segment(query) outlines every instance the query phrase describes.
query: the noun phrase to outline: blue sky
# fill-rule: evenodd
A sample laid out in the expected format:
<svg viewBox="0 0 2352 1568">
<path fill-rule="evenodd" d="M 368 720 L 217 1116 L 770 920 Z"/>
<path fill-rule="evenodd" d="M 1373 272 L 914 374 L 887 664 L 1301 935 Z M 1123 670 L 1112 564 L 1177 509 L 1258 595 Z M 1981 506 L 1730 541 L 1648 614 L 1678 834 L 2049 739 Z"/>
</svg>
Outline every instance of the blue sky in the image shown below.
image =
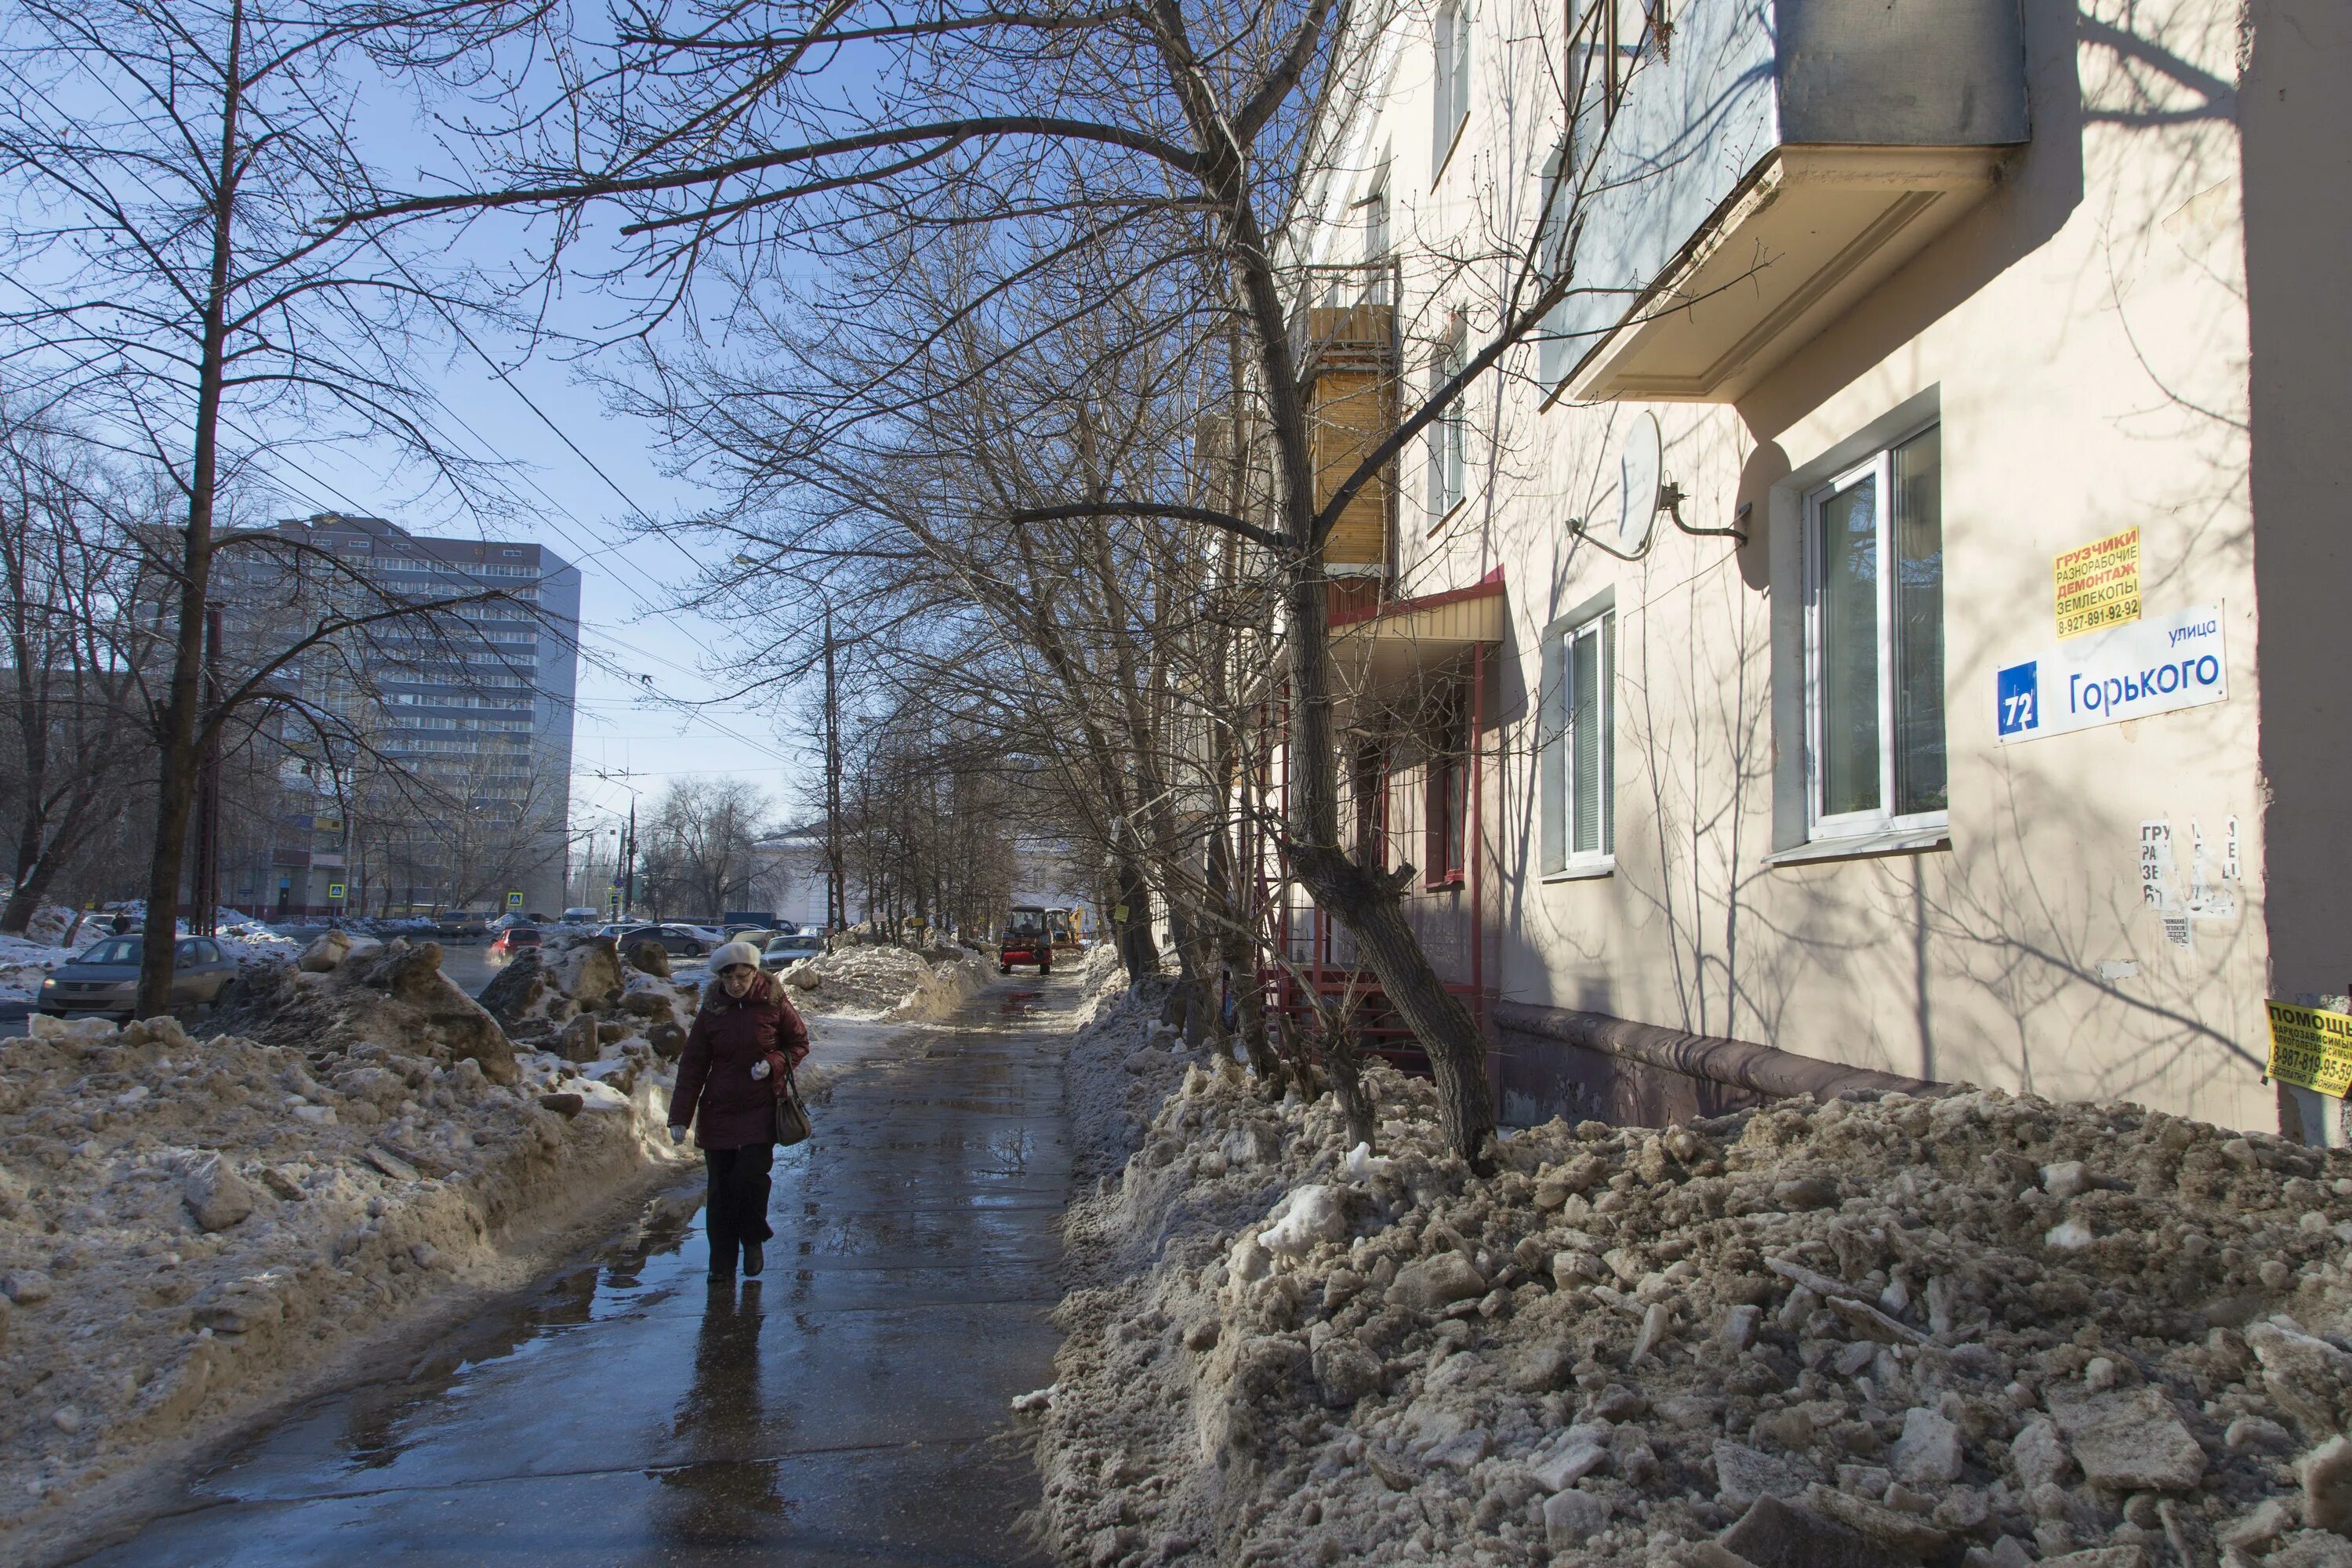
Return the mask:
<svg viewBox="0 0 2352 1568">
<path fill-rule="evenodd" d="M 352 450 L 332 465 L 310 464 L 321 492 L 320 508 L 381 514 L 415 531 L 524 538 L 554 550 L 579 566 L 583 578 L 583 650 L 572 793 L 574 827 L 602 826 L 627 813 L 632 789 L 644 796 L 682 774 L 740 775 L 784 804 L 798 797 L 811 761 L 808 742 L 755 703 L 719 700 L 734 681 L 714 663 L 725 650 L 724 630 L 700 616 L 670 608 L 710 545 L 641 533 L 632 520 L 675 518 L 696 509 L 696 486 L 662 469 L 652 427 L 611 409 L 576 365 L 552 354 L 523 360 L 518 340 L 471 328 L 478 347 L 453 339 L 438 379 L 446 434 L 476 450 L 513 460 L 515 516 L 485 520 L 441 501 L 404 511 L 399 496 L 377 491 L 368 451 Z M 370 131 L 383 178 L 427 190 L 447 158 L 412 104 L 387 93 L 389 114 Z M 457 240 L 457 250 L 490 270 L 533 237 L 522 218 L 493 214 L 476 220 Z M 555 303 L 554 324 L 583 333 L 607 328 L 619 315 L 615 302 L 577 287 Z M 617 361 L 607 354 L 595 366 L 607 372 Z"/>
</svg>

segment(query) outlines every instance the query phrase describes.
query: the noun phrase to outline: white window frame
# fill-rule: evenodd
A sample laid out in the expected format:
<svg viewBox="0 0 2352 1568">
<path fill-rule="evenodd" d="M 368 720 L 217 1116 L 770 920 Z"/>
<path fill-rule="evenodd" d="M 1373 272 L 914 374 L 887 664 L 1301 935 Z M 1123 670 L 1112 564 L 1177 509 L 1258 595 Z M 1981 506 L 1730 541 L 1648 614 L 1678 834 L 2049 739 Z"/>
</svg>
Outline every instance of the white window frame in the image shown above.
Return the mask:
<svg viewBox="0 0 2352 1568">
<path fill-rule="evenodd" d="M 1615 859 L 1614 812 L 1615 611 L 1612 604 L 1560 632 L 1560 719 L 1559 742 L 1562 748 L 1562 787 L 1559 802 L 1564 858 L 1559 876 L 1571 878 L 1599 875 L 1613 869 Z M 1595 847 L 1580 851 L 1575 845 L 1577 804 L 1575 673 L 1580 658 L 1599 660 L 1595 715 L 1600 731 L 1596 784 L 1599 794 Z"/>
<path fill-rule="evenodd" d="M 1432 180 L 1433 186 L 1443 174 L 1460 139 L 1469 115 L 1470 90 L 1469 7 L 1465 0 L 1440 0 L 1433 26 L 1434 75 Z"/>
<path fill-rule="evenodd" d="M 1897 730 L 1895 723 L 1895 507 L 1892 458 L 1895 450 L 1941 423 L 1932 418 L 1880 445 L 1873 453 L 1806 492 L 1802 499 L 1804 553 L 1805 788 L 1809 841 L 1838 840 L 1948 826 L 1949 809 L 1911 814 L 1895 813 Z M 1825 502 L 1867 479 L 1876 486 L 1877 574 L 1876 606 L 1879 807 L 1868 811 L 1824 814 L 1822 759 L 1824 751 L 1822 508 Z"/>
<path fill-rule="evenodd" d="M 1467 497 L 1467 437 L 1468 399 L 1466 390 L 1456 395 L 1427 426 L 1430 469 L 1428 508 L 1433 527 L 1459 508 Z M 1457 316 L 1432 372 L 1432 395 L 1460 374 L 1466 361 L 1467 341 L 1466 324 Z"/>
</svg>

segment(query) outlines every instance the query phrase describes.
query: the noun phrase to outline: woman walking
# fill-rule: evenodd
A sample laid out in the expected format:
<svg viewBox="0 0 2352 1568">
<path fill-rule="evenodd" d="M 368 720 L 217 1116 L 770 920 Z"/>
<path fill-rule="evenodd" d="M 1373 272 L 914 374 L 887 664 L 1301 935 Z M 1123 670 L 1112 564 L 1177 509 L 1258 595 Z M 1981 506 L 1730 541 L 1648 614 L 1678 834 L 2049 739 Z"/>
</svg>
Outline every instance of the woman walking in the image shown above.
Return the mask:
<svg viewBox="0 0 2352 1568">
<path fill-rule="evenodd" d="M 681 1143 L 694 1124 L 707 1171 L 706 1228 L 710 1248 L 709 1274 L 715 1280 L 733 1278 L 740 1248 L 744 1275 L 758 1276 L 763 1268 L 762 1244 L 773 1235 L 767 1219 L 776 1105 L 787 1073 L 809 1054 L 807 1028 L 775 978 L 761 971 L 757 947 L 739 940 L 714 950 L 709 964 L 713 976 L 682 1050 L 670 1113 L 669 1133 Z"/>
</svg>

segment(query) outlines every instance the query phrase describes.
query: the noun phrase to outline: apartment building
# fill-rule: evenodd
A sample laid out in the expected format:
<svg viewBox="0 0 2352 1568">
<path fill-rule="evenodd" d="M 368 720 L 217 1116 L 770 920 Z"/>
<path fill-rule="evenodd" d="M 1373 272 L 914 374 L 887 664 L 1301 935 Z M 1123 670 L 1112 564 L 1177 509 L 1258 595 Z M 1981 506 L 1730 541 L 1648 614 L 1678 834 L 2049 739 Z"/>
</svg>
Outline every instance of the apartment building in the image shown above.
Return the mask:
<svg viewBox="0 0 2352 1568">
<path fill-rule="evenodd" d="M 1333 90 L 1291 240 L 1326 440 L 1415 407 L 1556 276 L 1572 285 L 1530 337 L 1444 414 L 1333 540 L 1334 606 L 1360 841 L 1419 867 L 1407 903 L 1435 959 L 1486 1020 L 1507 1116 L 1673 1114 L 1736 1099 L 1736 1086 L 1656 1065 L 1737 1058 L 1747 1046 L 1906 1078 L 2131 1101 L 2231 1125 L 2334 1139 L 2336 1106 L 2266 1080 L 2266 1001 L 2339 996 L 2352 981 L 2339 889 L 2352 883 L 2345 790 L 2352 721 L 2330 628 L 2352 584 L 2346 536 L 2352 315 L 2332 272 L 2352 244 L 2352 12 L 2312 0 L 1440 0 L 1388 13 Z M 1345 940 L 1315 929 L 1322 961 L 1346 967 Z"/>
<path fill-rule="evenodd" d="M 227 574 L 233 621 L 244 619 L 249 641 L 271 637 L 255 620 L 279 615 L 303 593 L 348 610 L 358 582 L 404 600 L 432 601 L 496 588 L 508 598 L 388 624 L 339 640 L 336 657 L 304 659 L 293 674 L 303 697 L 365 732 L 371 755 L 358 773 L 404 774 L 425 786 L 420 790 L 384 784 L 355 794 L 352 760 L 287 773 L 287 807 L 268 866 L 234 868 L 224 890 L 232 902 L 260 914 L 404 911 L 522 894 L 525 909 L 552 912 L 565 904 L 567 829 L 577 676 L 580 572 L 540 544 L 415 535 L 383 519 L 325 514 L 278 523 L 278 534 L 308 546 L 301 553 L 256 552 Z M 498 889 L 472 889 L 483 868 L 497 869 Z"/>
</svg>

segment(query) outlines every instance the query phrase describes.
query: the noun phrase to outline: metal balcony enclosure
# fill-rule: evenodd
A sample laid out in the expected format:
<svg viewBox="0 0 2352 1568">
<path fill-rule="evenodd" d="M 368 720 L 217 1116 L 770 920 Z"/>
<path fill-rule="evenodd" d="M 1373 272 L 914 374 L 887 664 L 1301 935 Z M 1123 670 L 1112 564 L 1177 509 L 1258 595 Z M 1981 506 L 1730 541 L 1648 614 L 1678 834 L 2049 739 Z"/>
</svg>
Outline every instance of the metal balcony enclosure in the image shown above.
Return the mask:
<svg viewBox="0 0 2352 1568">
<path fill-rule="evenodd" d="M 1734 401 L 1992 190 L 2004 157 L 2030 138 L 2022 35 L 2016 0 L 1691 0 L 1672 5 L 1668 47 L 1650 34 L 1617 103 L 1588 110 L 1578 135 L 1604 138 L 1576 211 L 1575 279 L 1581 289 L 1547 320 L 1541 359 L 1543 378 L 1581 399 Z"/>
</svg>

